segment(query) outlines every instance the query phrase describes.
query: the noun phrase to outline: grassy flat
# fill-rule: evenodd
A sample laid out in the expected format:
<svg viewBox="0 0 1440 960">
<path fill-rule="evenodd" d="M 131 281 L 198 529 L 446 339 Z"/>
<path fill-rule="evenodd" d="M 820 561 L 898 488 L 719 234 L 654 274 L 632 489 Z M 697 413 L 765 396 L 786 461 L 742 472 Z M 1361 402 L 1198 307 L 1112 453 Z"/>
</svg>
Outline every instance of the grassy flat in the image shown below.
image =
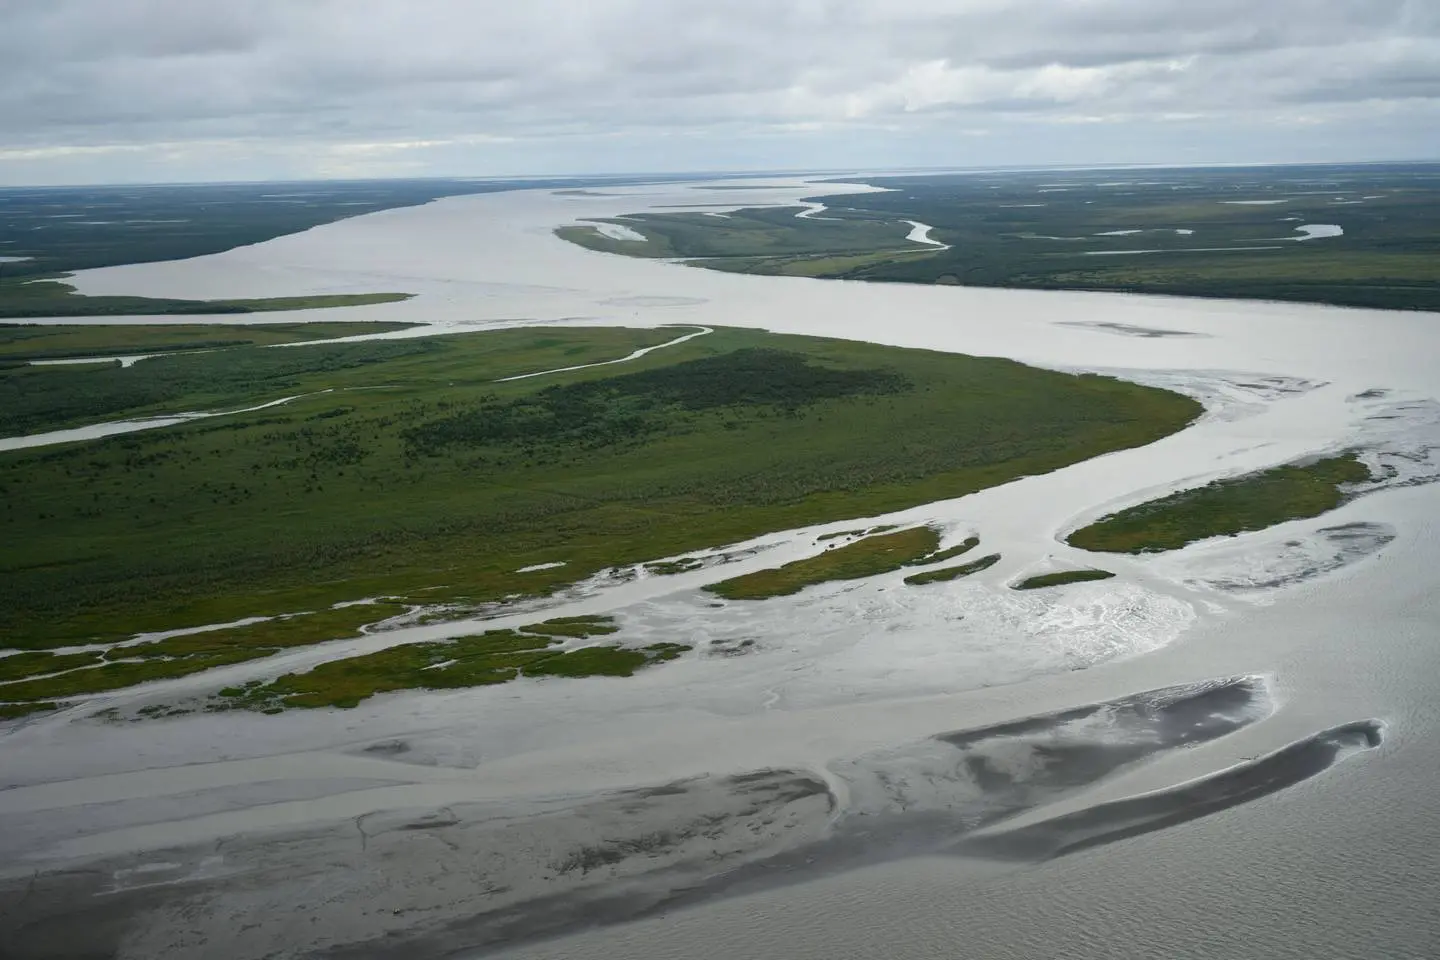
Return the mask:
<svg viewBox="0 0 1440 960">
<path fill-rule="evenodd" d="M 641 668 L 674 659 L 691 647 L 678 644 L 656 644 L 637 649 L 606 645 L 561 652 L 552 648 L 560 641 L 551 636 L 534 634 L 545 625 L 535 625 L 518 631 L 500 630 L 446 641 L 395 646 L 375 653 L 339 659 L 324 663 L 305 673 L 287 674 L 269 682 L 257 682 L 223 690 L 209 709 L 244 708 L 273 714 L 287 708 L 352 707 L 379 693 L 413 689 L 440 690 L 492 685 L 526 677 L 628 677 Z M 585 618 L 593 632 L 601 634 L 616 632 L 608 617 Z"/>
<path fill-rule="evenodd" d="M 734 272 L 936 284 L 1138 292 L 1191 296 L 1288 300 L 1383 308 L 1440 310 L 1440 268 L 1434 226 L 1440 213 L 1440 164 L 1394 164 L 1147 170 L 1144 177 L 1116 176 L 1115 171 L 1067 171 L 1059 188 L 1053 171 L 866 178 L 883 192 L 827 196 L 819 185 L 813 198 L 828 205 L 822 217 L 794 218 L 798 208 L 740 210 L 723 219 L 696 213 L 647 214 L 614 220 L 646 235 L 647 242 L 615 241 L 583 227 L 561 229 L 560 236 L 591 248 L 638 257 L 687 257 L 693 265 Z M 906 240 L 908 220 L 932 225 L 932 237 L 950 248 L 925 247 Z M 1301 240 L 1304 224 L 1341 229 Z"/>
<path fill-rule="evenodd" d="M 103 659 L 102 653 L 96 651 L 67 654 L 55 654 L 40 652 L 23 653 L 0 657 L 0 683 L 21 680 L 100 664 Z M 4 687 L 0 685 L 0 699 L 4 699 L 3 694 Z"/>
<path fill-rule="evenodd" d="M 454 350 L 446 337 L 315 345 L 279 350 L 236 348 L 196 354 L 152 357 L 126 369 L 116 365 L 94 365 L 0 368 L 0 437 L 118 419 L 130 419 L 191 410 L 236 409 L 290 396 L 330 390 L 390 391 L 408 397 L 433 391 L 433 399 L 443 401 L 490 386 L 495 378 L 613 359 L 641 347 L 661 344 L 678 336 L 674 330 L 606 330 L 589 335 L 499 334 L 481 344 L 472 337 L 462 338 L 469 349 Z M 316 412 L 337 420 L 362 407 L 388 407 L 387 398 L 351 394 L 344 403 L 333 403 Z M 257 417 L 273 424 L 282 410 Z M 217 430 L 234 435 L 227 420 Z"/>
<path fill-rule="evenodd" d="M 59 705 L 55 703 L 28 703 L 18 704 L 0 703 L 0 721 L 20 719 L 38 713 L 52 712 L 58 709 Z"/>
<path fill-rule="evenodd" d="M 402 301 L 412 297 L 407 293 L 383 293 L 343 294 L 247 299 L 193 300 L 128 296 L 90 296 L 77 293 L 71 285 L 56 279 L 0 281 L 0 319 L 15 319 L 82 316 L 215 315 L 297 310 L 370 305 Z"/>
<path fill-rule="evenodd" d="M 134 324 L 72 325 L 0 324 L 0 362 L 126 355 L 314 341 L 388 332 L 414 327 L 408 323 L 335 321 L 245 325 L 185 324 L 148 325 Z"/>
<path fill-rule="evenodd" d="M 909 562 L 907 565 L 921 566 L 942 562 L 962 555 L 972 550 L 979 545 L 980 541 L 978 537 L 970 537 L 958 545 L 926 555 Z"/>
<path fill-rule="evenodd" d="M 980 572 L 998 563 L 1001 559 L 1001 554 L 990 554 L 975 561 L 961 565 L 925 571 L 905 578 L 904 583 L 915 586 L 938 582 L 947 582 Z"/>
<path fill-rule="evenodd" d="M 1114 573 L 1096 569 L 1064 571 L 1029 577 L 1013 585 L 1012 589 L 1023 591 L 1041 589 L 1074 583 L 1105 580 L 1115 577 Z"/>
<path fill-rule="evenodd" d="M 876 219 L 834 220 L 797 218 L 803 207 L 735 211 L 722 219 L 699 213 L 640 214 L 610 221 L 648 238 L 644 241 L 611 238 L 589 225 L 563 227 L 556 231 L 560 237 L 588 248 L 643 257 L 665 257 L 706 258 L 812 255 L 843 256 L 849 254 L 869 255 L 877 250 L 914 251 L 918 247 L 905 239 L 910 226 Z"/>
<path fill-rule="evenodd" d="M 1290 464 L 1230 479 L 1221 480 L 1120 511 L 1072 533 L 1066 540 L 1073 546 L 1098 552 L 1139 553 L 1173 550 L 1204 539 L 1261 530 L 1285 521 L 1315 517 L 1334 509 L 1346 501 L 1345 485 L 1371 480 L 1370 471 L 1352 453 L 1302 464 Z"/>
<path fill-rule="evenodd" d="M 286 649 L 359 635 L 360 628 L 403 612 L 404 608 L 393 603 L 361 604 L 242 626 L 183 635 L 158 641 L 111 648 L 103 653 L 62 654 L 28 653 L 0 660 L 0 672 L 9 661 L 21 661 L 35 679 L 0 683 L 0 701 L 23 702 L 47 700 L 104 692 L 150 681 L 183 677 L 224 665 L 269 657 Z"/>
<path fill-rule="evenodd" d="M 857 579 L 889 572 L 933 554 L 940 541 L 939 533 L 928 527 L 917 527 L 897 532 L 866 537 L 844 546 L 835 547 L 815 556 L 792 562 L 781 567 L 759 571 L 706 586 L 705 590 L 727 599 L 762 599 L 795 594 L 809 586 L 831 581 Z"/>
<path fill-rule="evenodd" d="M 1201 411 L 1188 397 L 1101 377 L 1060 374 L 1006 361 L 726 328 L 626 364 L 503 383 L 498 378 L 610 359 L 675 338 L 676 330 L 523 329 L 407 340 L 165 356 L 121 368 L 26 368 L 0 372 L 1 418 L 43 425 L 189 409 L 223 409 L 303 394 L 287 406 L 85 443 L 0 453 L 0 620 L 0 635 L 10 647 L 35 650 L 327 607 L 374 596 L 465 606 L 546 593 L 606 569 L 733 543 L 768 532 L 879 514 L 956 496 L 1158 439 L 1184 427 Z M 250 648 L 275 647 L 257 635 Z"/>
</svg>

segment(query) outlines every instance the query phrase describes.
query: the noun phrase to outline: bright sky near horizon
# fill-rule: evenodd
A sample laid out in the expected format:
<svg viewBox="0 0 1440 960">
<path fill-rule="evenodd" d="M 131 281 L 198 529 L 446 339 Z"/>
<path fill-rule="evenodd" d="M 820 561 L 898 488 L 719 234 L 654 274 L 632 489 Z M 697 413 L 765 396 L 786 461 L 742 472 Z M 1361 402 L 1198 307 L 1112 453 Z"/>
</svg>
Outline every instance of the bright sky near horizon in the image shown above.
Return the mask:
<svg viewBox="0 0 1440 960">
<path fill-rule="evenodd" d="M 1134 163 L 1289 162 L 1440 158 L 1440 0 L 607 0 L 240 0 L 0 0 L 0 184 L 248 180 L 325 177 L 538 175 L 668 171 Z"/>
</svg>

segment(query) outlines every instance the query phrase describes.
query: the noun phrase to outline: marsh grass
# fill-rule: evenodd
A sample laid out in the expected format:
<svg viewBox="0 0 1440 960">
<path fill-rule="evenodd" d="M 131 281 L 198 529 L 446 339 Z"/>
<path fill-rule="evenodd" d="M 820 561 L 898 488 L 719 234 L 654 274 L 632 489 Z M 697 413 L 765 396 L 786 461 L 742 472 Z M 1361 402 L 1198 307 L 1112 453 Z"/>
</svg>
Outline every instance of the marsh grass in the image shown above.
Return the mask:
<svg viewBox="0 0 1440 960">
<path fill-rule="evenodd" d="M 680 644 L 656 644 L 637 649 L 602 644 L 563 652 L 553 648 L 564 641 L 554 636 L 523 632 L 558 627 L 589 631 L 570 635 L 583 638 L 617 631 L 609 617 L 586 617 L 529 626 L 518 630 L 496 630 L 446 641 L 399 645 L 378 652 L 326 662 L 305 673 L 287 674 L 269 682 L 258 682 L 222 690 L 209 709 L 242 708 L 272 713 L 289 708 L 354 707 L 375 694 L 413 689 L 430 690 L 457 689 L 506 683 L 521 677 L 628 677 L 646 666 L 674 659 L 691 648 Z"/>
<path fill-rule="evenodd" d="M 175 324 L 161 325 L 127 324 L 83 325 L 0 324 L 0 361 L 25 361 L 217 349 L 323 340 L 389 332 L 410 328 L 416 324 L 366 321 L 335 321 L 240 325 L 204 324 Z"/>
<path fill-rule="evenodd" d="M 1066 542 L 1081 549 L 1117 553 L 1141 553 L 1173 550 L 1207 538 L 1261 530 L 1279 523 L 1318 516 L 1338 507 L 1347 499 L 1346 486 L 1371 480 L 1369 469 L 1352 453 L 1305 463 L 1289 464 L 1183 491 L 1112 514 L 1071 534 Z"/>
<path fill-rule="evenodd" d="M 600 572 L 735 543 L 772 531 L 878 515 L 964 494 L 1168 436 L 1199 414 L 1199 404 L 1176 394 L 1101 377 L 1060 374 L 1002 360 L 725 329 L 626 364 L 505 383 L 499 377 L 608 359 L 675 338 L 675 330 L 526 329 L 400 341 L 183 355 L 144 361 L 127 370 L 49 371 L 12 392 L 21 410 L 52 423 L 100 409 L 128 416 L 307 395 L 285 407 L 73 445 L 0 454 L 0 534 L 12 548 L 0 554 L 0 633 L 10 647 L 36 650 L 306 610 L 378 595 L 430 606 L 469 609 L 519 596 L 539 597 Z M 504 432 L 483 421 L 495 409 L 505 411 Z M 749 389 L 780 370 L 788 383 Z M 177 651 L 214 642 L 197 638 L 175 643 Z M 564 567 L 515 572 L 556 561 Z"/>
<path fill-rule="evenodd" d="M 940 542 L 940 533 L 929 527 L 916 527 L 897 532 L 866 537 L 846 545 L 831 548 L 815 556 L 792 562 L 781 567 L 759 571 L 706 586 L 705 590 L 730 600 L 753 600 L 796 594 L 806 587 L 830 581 L 858 579 L 889 572 L 933 555 Z"/>
<path fill-rule="evenodd" d="M 36 701 L 106 692 L 150 681 L 183 677 L 218 667 L 268 657 L 289 648 L 358 636 L 361 628 L 405 611 L 405 606 L 391 603 L 369 603 L 286 617 L 244 626 L 206 631 L 137 644 L 111 647 L 108 651 L 65 654 L 28 653 L 0 659 L 0 677 L 9 660 L 23 661 L 18 668 L 29 670 L 31 675 L 56 673 L 14 683 L 0 683 L 0 701 Z"/>
<path fill-rule="evenodd" d="M 0 721 L 20 719 L 38 713 L 51 712 L 59 709 L 60 704 L 45 702 L 23 703 L 18 704 L 0 703 Z"/>
<path fill-rule="evenodd" d="M 1041 589 L 1075 583 L 1105 580 L 1115 577 L 1114 573 L 1096 569 L 1063 571 L 1033 576 L 1020 581 L 1012 585 L 1012 589 L 1022 591 Z"/>
<path fill-rule="evenodd" d="M 962 555 L 972 550 L 979 545 L 980 541 L 978 537 L 970 537 L 958 545 L 924 556 L 909 562 L 907 565 L 916 566 L 928 565 L 945 561 Z"/>
<path fill-rule="evenodd" d="M 907 585 L 915 586 L 938 582 L 946 582 L 965 577 L 985 570 L 999 562 L 1002 558 L 1000 554 L 992 554 L 966 564 L 926 571 L 906 577 L 904 581 Z"/>
<path fill-rule="evenodd" d="M 1113 171 L 1069 171 L 1065 191 L 1043 192 L 1053 173 L 1014 172 L 1002 175 L 913 175 L 866 180 L 887 191 L 814 198 L 829 205 L 823 219 L 794 219 L 795 208 L 740 210 L 723 219 L 692 213 L 649 214 L 617 220 L 648 235 L 650 243 L 621 243 L 586 230 L 560 235 L 592 248 L 636 256 L 689 257 L 691 265 L 732 272 L 954 285 L 1093 290 L 1331 303 L 1362 307 L 1440 310 L 1440 262 L 1434 225 L 1440 215 L 1440 165 L 1416 164 L 1149 170 L 1144 180 L 1117 188 Z M 1297 242 L 1289 216 L 1342 226 L 1343 236 Z M 949 250 L 920 246 L 904 240 L 909 219 L 930 224 Z M 1316 182 L 1332 182 L 1337 195 L 1368 200 L 1336 204 L 1314 194 Z M 1281 200 L 1277 205 L 1240 206 L 1228 201 L 1255 197 Z"/>
<path fill-rule="evenodd" d="M 220 315 L 361 306 L 398 302 L 409 299 L 412 295 L 407 293 L 336 294 L 293 297 L 217 300 L 192 300 L 130 296 L 90 296 L 77 293 L 73 286 L 58 279 L 39 279 L 26 281 L 0 281 L 0 318 L 15 319 L 84 316 Z"/>
</svg>

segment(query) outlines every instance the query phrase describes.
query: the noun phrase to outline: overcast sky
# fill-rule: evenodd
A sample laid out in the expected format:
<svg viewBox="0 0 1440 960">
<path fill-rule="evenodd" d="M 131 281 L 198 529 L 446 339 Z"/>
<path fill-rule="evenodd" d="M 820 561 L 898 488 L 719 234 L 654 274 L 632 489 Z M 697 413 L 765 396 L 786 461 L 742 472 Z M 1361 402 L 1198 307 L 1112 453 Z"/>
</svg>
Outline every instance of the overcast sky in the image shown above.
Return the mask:
<svg viewBox="0 0 1440 960">
<path fill-rule="evenodd" d="M 1440 0 L 0 0 L 0 184 L 449 175 L 471 176 L 656 171 L 1125 163 L 1261 162 L 1440 158 Z"/>
</svg>

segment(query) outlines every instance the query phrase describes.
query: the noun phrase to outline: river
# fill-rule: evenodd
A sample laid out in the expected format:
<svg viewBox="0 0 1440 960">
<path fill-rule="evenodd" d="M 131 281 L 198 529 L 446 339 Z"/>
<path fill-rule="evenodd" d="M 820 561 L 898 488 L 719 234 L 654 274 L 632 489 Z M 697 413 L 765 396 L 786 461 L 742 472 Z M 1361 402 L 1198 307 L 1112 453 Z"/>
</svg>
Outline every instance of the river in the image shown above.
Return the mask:
<svg viewBox="0 0 1440 960">
<path fill-rule="evenodd" d="M 614 613 L 628 632 L 718 652 L 758 638 L 757 653 L 689 657 L 620 683 L 602 679 L 375 698 L 352 711 L 211 717 L 115 726 L 84 720 L 85 712 L 203 688 L 211 674 L 98 699 L 86 709 L 30 722 L 0 738 L 0 848 L 9 876 L 102 858 L 103 892 L 137 896 L 228 874 L 182 910 L 141 898 L 150 926 L 124 934 L 122 956 L 261 956 L 278 950 L 440 953 L 445 929 L 490 897 L 518 896 L 511 921 L 574 932 L 513 947 L 506 958 L 729 958 L 1152 957 L 1194 958 L 1432 957 L 1439 939 L 1440 819 L 1431 799 L 1440 777 L 1440 537 L 1440 468 L 1440 316 L 1302 305 L 751 277 L 587 251 L 554 238 L 553 227 L 585 218 L 684 208 L 710 195 L 698 183 L 574 195 L 532 191 L 462 197 L 369 215 L 206 258 L 87 271 L 74 279 L 80 292 L 209 298 L 405 290 L 414 300 L 289 318 L 420 321 L 433 326 L 388 337 L 534 323 L 741 326 L 993 356 L 1067 370 L 1105 372 L 1196 394 L 1210 410 L 1197 425 L 1162 442 L 877 520 L 941 522 L 951 541 L 973 532 L 1005 560 L 972 582 L 906 593 L 884 578 L 711 612 L 696 590 L 712 573 L 591 582 L 551 614 Z M 1145 757 L 1033 801 L 1005 824 L 1016 827 L 1215 774 L 1345 723 L 1379 721 L 1384 740 L 1293 786 L 1202 817 L 1051 859 L 1005 859 L 942 848 L 928 822 L 899 812 L 955 810 L 953 772 L 936 776 L 936 737 L 1105 701 L 1108 717 L 1139 692 L 1242 677 L 1252 694 L 1223 737 L 1162 743 Z M 1224 475 L 1354 446 L 1395 472 L 1389 483 L 1328 516 L 1157 557 L 1092 558 L 1062 543 L 1066 531 L 1114 508 Z M 676 812 L 642 790 L 661 785 L 719 823 L 739 822 L 740 780 L 759 771 L 795 771 L 828 797 L 828 812 L 804 794 L 750 832 L 781 853 L 768 861 L 717 826 L 714 862 L 780 864 L 760 882 L 725 889 L 692 853 L 653 852 L 668 873 L 611 861 L 545 873 L 556 837 L 655 837 Z M 225 682 L 456 629 L 432 625 L 224 670 Z M 833 524 L 736 545 L 727 576 L 805 554 Z M 1019 575 L 1092 562 L 1121 574 L 1116 580 L 1021 596 L 1005 588 Z M 841 188 L 775 180 L 764 189 L 723 191 L 732 207 L 784 203 Z M 906 824 L 838 849 L 825 833 L 875 804 L 876 823 Z M 455 833 L 480 822 L 509 824 L 509 833 Z M 1086 743 L 1110 742 L 1122 727 L 1103 725 Z M 889 807 L 867 793 L 878 777 L 888 785 Z"/>
</svg>

